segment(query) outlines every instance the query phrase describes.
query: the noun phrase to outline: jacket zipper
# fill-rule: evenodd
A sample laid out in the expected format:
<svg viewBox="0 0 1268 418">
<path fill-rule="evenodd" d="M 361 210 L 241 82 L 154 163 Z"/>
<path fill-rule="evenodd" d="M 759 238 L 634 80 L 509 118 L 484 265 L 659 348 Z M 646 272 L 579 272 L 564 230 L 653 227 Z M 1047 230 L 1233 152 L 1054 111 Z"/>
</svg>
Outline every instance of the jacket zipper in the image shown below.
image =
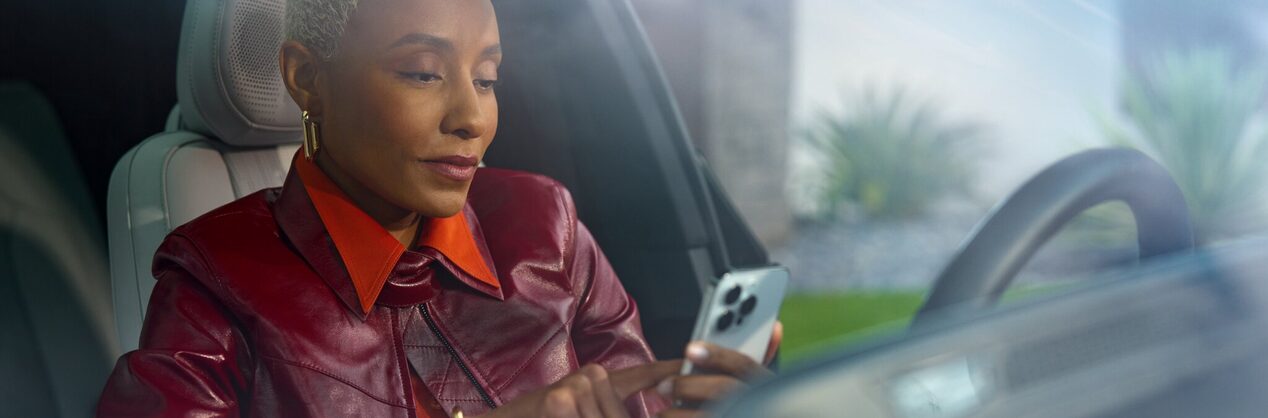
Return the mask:
<svg viewBox="0 0 1268 418">
<path fill-rule="evenodd" d="M 440 342 L 444 346 L 462 371 L 471 382 L 485 403 L 491 408 L 496 408 L 497 406 L 491 397 L 478 381 L 473 373 L 463 361 L 449 341 L 443 336 L 426 306 L 427 305 L 419 305 L 419 309 L 423 316 L 429 328 Z"/>
</svg>

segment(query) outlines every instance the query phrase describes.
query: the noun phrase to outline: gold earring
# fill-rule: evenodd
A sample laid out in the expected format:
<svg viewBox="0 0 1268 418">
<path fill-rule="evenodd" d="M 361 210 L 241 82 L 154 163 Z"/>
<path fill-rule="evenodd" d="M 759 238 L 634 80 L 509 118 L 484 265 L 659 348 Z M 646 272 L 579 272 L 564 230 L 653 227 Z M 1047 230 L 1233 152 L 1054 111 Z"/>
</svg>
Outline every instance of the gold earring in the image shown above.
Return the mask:
<svg viewBox="0 0 1268 418">
<path fill-rule="evenodd" d="M 316 121 L 311 118 L 309 112 L 305 110 L 302 113 L 302 118 L 304 133 L 303 149 L 305 158 L 311 161 L 317 152 L 320 145 L 319 141 L 320 133 L 319 126 Z"/>
</svg>

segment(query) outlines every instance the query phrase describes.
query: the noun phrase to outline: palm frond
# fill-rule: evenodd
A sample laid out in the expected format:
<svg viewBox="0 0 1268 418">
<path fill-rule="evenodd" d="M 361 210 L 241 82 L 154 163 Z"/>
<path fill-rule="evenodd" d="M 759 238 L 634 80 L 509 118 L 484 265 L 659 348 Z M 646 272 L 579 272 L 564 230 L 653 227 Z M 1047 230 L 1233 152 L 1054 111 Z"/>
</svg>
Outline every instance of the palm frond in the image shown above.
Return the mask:
<svg viewBox="0 0 1268 418">
<path fill-rule="evenodd" d="M 976 170 L 971 152 L 976 151 L 984 130 L 976 124 L 947 121 L 941 110 L 931 102 L 913 99 L 905 88 L 894 88 L 885 92 L 869 88 L 853 96 L 845 113 L 820 112 L 802 138 L 822 162 L 820 205 L 832 216 L 843 205 L 852 205 L 869 217 L 887 218 L 915 216 L 925 211 L 931 203 L 951 193 L 966 193 Z"/>
</svg>

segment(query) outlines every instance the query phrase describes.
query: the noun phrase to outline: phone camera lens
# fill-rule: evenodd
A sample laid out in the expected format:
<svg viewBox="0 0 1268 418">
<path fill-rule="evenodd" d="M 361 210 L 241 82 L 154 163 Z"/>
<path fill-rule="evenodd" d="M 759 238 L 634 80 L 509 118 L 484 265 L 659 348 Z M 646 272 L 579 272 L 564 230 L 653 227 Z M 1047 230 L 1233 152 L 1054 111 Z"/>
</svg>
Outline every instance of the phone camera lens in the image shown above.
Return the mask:
<svg viewBox="0 0 1268 418">
<path fill-rule="evenodd" d="M 740 313 L 743 315 L 748 315 L 754 310 L 757 305 L 757 300 L 756 296 L 750 296 L 743 301 L 740 307 Z"/>
<path fill-rule="evenodd" d="M 741 296 L 742 292 L 741 288 L 739 286 L 735 286 L 726 292 L 724 300 L 727 305 L 733 304 L 737 302 Z"/>
<path fill-rule="evenodd" d="M 729 311 L 719 318 L 717 322 L 716 327 L 719 332 L 725 331 L 731 327 L 735 319 L 735 314 Z"/>
</svg>

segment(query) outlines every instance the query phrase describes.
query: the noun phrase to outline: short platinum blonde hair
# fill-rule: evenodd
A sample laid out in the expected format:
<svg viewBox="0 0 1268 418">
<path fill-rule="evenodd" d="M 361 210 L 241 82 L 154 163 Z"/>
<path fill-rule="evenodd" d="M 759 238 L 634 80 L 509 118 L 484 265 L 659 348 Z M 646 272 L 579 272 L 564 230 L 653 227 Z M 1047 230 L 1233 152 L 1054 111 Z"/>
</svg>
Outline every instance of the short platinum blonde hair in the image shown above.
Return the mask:
<svg viewBox="0 0 1268 418">
<path fill-rule="evenodd" d="M 352 13 L 356 8 L 360 0 L 286 0 L 285 19 L 285 34 L 287 39 L 297 41 L 307 47 L 324 60 L 330 60 L 337 51 L 338 44 Z"/>
</svg>

